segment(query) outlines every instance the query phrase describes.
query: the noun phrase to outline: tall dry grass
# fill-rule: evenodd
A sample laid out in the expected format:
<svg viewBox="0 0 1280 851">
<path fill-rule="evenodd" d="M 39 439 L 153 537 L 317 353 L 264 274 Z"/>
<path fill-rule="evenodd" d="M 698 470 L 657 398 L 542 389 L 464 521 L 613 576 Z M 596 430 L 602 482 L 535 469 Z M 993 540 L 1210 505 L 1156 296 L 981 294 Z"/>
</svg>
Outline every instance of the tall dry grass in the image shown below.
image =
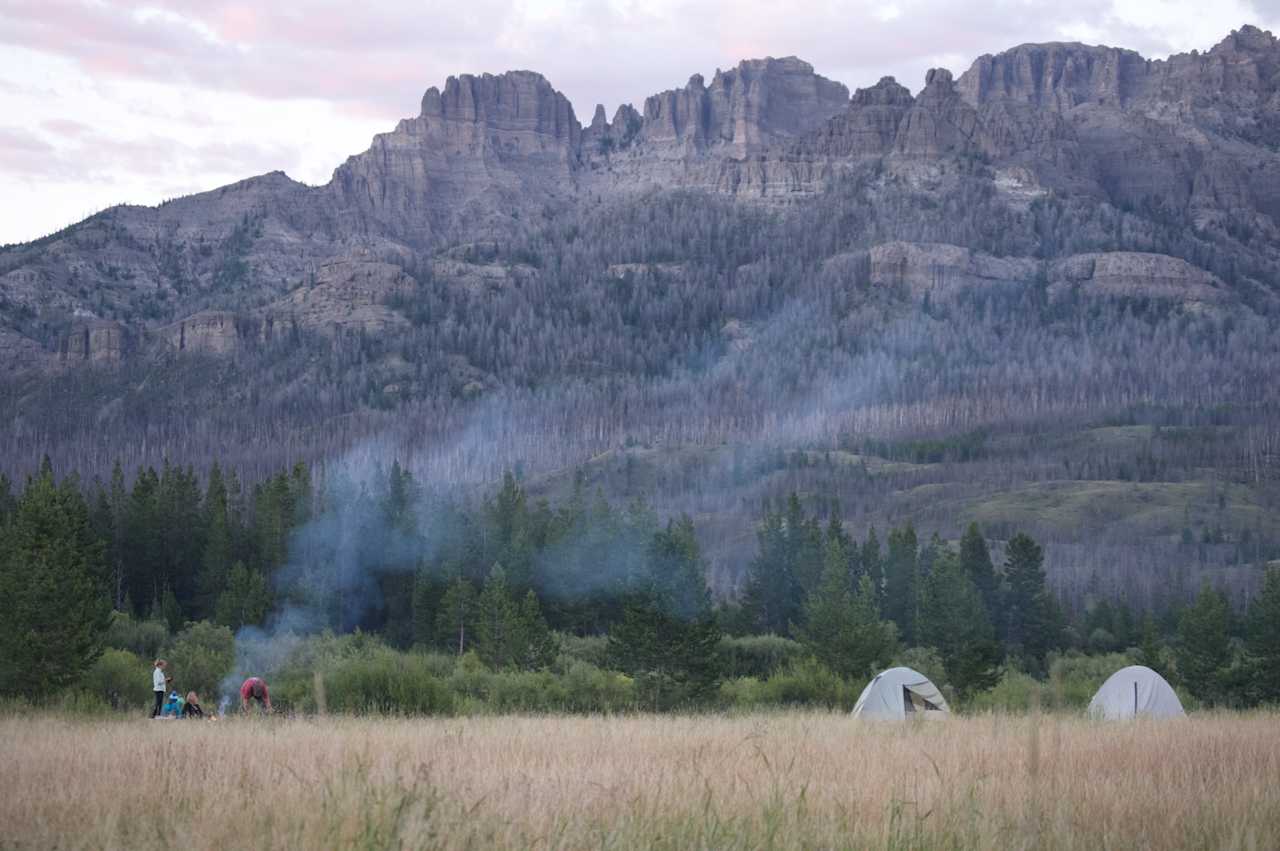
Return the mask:
<svg viewBox="0 0 1280 851">
<path fill-rule="evenodd" d="M 1280 848 L 1280 715 L 1205 715 L 1172 722 L 1094 723 L 1078 718 L 982 716 L 906 726 L 857 723 L 840 714 L 787 713 L 738 717 L 499 717 L 452 720 L 227 720 L 218 722 L 76 721 L 51 716 L 0 719 L 0 848 L 631 848 L 1194 848 Z"/>
</svg>

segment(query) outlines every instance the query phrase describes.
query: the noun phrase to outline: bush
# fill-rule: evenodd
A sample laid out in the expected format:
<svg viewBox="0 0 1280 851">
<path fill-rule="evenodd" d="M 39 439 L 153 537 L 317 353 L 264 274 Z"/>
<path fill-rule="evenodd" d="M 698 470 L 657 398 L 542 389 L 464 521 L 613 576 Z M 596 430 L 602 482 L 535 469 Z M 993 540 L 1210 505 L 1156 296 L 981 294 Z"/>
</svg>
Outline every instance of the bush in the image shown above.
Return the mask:
<svg viewBox="0 0 1280 851">
<path fill-rule="evenodd" d="M 379 712 L 413 715 L 450 714 L 453 710 L 453 696 L 444 683 L 432 673 L 430 660 L 420 654 L 404 653 L 378 646 L 365 655 L 352 656 L 335 661 L 322 673 L 328 708 L 334 711 L 362 713 Z"/>
<path fill-rule="evenodd" d="M 780 636 L 770 634 L 763 635 L 736 637 L 723 637 L 719 645 L 720 669 L 726 678 L 740 678 L 747 677 L 764 679 L 801 659 L 805 654 L 804 648 L 796 641 Z"/>
<path fill-rule="evenodd" d="M 608 639 L 604 636 L 578 636 L 570 634 L 558 634 L 560 653 L 560 658 L 557 662 L 557 668 L 563 671 L 568 670 L 572 661 L 582 661 L 597 667 L 605 667 L 608 648 Z"/>
<path fill-rule="evenodd" d="M 126 613 L 117 611 L 112 613 L 104 644 L 110 648 L 128 651 L 148 662 L 153 662 L 160 654 L 161 649 L 169 639 L 169 630 L 162 619 L 136 620 Z"/>
<path fill-rule="evenodd" d="M 1118 670 L 1135 662 L 1125 654 L 1115 653 L 1098 656 L 1088 656 L 1075 652 L 1069 652 L 1060 656 L 1050 656 L 1048 696 L 1054 708 L 1070 708 L 1083 710 L 1106 679 Z"/>
<path fill-rule="evenodd" d="M 127 650 L 108 648 L 82 677 L 77 686 L 79 690 L 92 695 L 114 709 L 144 708 L 151 705 L 152 697 L 151 659 L 142 659 Z"/>
<path fill-rule="evenodd" d="M 1005 670 L 1000 682 L 990 689 L 974 694 L 965 706 L 969 711 L 1000 711 L 1021 713 L 1030 710 L 1034 700 L 1045 706 L 1047 694 L 1045 685 L 1023 672 L 1010 668 Z"/>
<path fill-rule="evenodd" d="M 195 691 L 203 698 L 212 699 L 218 692 L 220 684 L 231 671 L 235 661 L 235 645 L 234 638 L 229 628 L 215 625 L 206 621 L 201 621 L 190 624 L 176 636 L 166 655 L 174 680 L 174 687 L 184 695 L 190 691 Z"/>
<path fill-rule="evenodd" d="M 942 660 L 937 651 L 929 647 L 921 647 L 917 646 L 904 649 L 894 656 L 889 667 L 907 667 L 923 674 L 940 688 L 948 681 Z"/>
<path fill-rule="evenodd" d="M 763 684 L 763 692 L 767 702 L 778 705 L 815 705 L 831 708 L 851 710 L 864 685 L 847 681 L 811 657 L 796 662 L 765 680 Z"/>
<path fill-rule="evenodd" d="M 634 708 L 636 698 L 634 680 L 621 673 L 605 670 L 583 661 L 579 661 L 572 664 L 564 674 L 563 681 L 566 698 L 564 711 L 587 713 L 612 713 Z"/>
<path fill-rule="evenodd" d="M 846 710 L 852 709 L 864 684 L 845 680 L 812 657 L 807 657 L 796 661 L 766 679 L 743 677 L 721 683 L 720 698 L 725 708 L 746 709 L 804 705 Z"/>
</svg>

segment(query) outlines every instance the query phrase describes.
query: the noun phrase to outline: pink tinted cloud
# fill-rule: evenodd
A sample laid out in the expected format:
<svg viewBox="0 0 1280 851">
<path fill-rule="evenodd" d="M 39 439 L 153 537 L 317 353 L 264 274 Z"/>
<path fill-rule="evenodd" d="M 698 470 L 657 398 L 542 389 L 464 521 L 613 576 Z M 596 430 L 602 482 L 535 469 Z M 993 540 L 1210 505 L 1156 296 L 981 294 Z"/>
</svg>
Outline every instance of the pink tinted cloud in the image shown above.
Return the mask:
<svg viewBox="0 0 1280 851">
<path fill-rule="evenodd" d="M 915 88 L 930 57 L 957 54 L 971 57 L 1028 40 L 1048 40 L 1080 20 L 1112 27 L 1127 46 L 1159 51 L 1149 33 L 1115 24 L 1110 11 L 1117 0 L 1083 0 L 1070 4 L 1002 0 L 947 3 L 900 0 L 901 15 L 889 23 L 874 18 L 872 4 L 822 4 L 809 10 L 768 0 L 736 0 L 729 15 L 725 3 L 687 2 L 619 7 L 605 2 L 572 3 L 564 16 L 527 16 L 514 0 L 486 0 L 425 4 L 408 0 L 367 0 L 356 7 L 334 0 L 297 0 L 285 3 L 247 3 L 242 0 L 9 0 L 0 24 L 0 42 L 25 46 L 71 59 L 95 75 L 184 84 L 266 98 L 319 98 L 357 113 L 399 117 L 415 106 L 424 89 L 451 73 L 507 70 L 516 67 L 538 69 L 577 100 L 578 111 L 588 114 L 597 99 L 611 105 L 683 84 L 690 74 L 730 66 L 748 54 L 801 55 L 829 74 L 848 73 L 851 87 L 896 72 Z"/>
</svg>

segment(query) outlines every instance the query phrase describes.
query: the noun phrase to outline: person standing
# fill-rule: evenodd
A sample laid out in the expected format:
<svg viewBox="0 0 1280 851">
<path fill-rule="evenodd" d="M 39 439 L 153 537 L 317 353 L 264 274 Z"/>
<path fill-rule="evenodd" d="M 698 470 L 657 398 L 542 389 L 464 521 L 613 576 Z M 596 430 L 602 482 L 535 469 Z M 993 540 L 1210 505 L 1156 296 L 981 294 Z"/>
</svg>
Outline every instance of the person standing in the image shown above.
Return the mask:
<svg viewBox="0 0 1280 851">
<path fill-rule="evenodd" d="M 165 669 L 168 663 L 162 659 L 156 659 L 154 663 L 153 678 L 154 705 L 150 716 L 153 720 L 161 715 L 166 689 Z"/>
</svg>

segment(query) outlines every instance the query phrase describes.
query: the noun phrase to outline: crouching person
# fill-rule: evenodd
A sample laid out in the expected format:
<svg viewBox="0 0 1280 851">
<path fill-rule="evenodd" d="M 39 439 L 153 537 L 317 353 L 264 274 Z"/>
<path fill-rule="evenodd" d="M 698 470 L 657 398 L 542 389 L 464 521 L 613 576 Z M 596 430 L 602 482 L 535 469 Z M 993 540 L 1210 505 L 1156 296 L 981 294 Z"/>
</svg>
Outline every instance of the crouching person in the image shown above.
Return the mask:
<svg viewBox="0 0 1280 851">
<path fill-rule="evenodd" d="M 265 682 L 257 677 L 250 677 L 245 680 L 240 689 L 241 707 L 243 712 L 249 711 L 251 701 L 257 701 L 262 711 L 269 714 L 272 708 L 268 690 Z"/>
</svg>

